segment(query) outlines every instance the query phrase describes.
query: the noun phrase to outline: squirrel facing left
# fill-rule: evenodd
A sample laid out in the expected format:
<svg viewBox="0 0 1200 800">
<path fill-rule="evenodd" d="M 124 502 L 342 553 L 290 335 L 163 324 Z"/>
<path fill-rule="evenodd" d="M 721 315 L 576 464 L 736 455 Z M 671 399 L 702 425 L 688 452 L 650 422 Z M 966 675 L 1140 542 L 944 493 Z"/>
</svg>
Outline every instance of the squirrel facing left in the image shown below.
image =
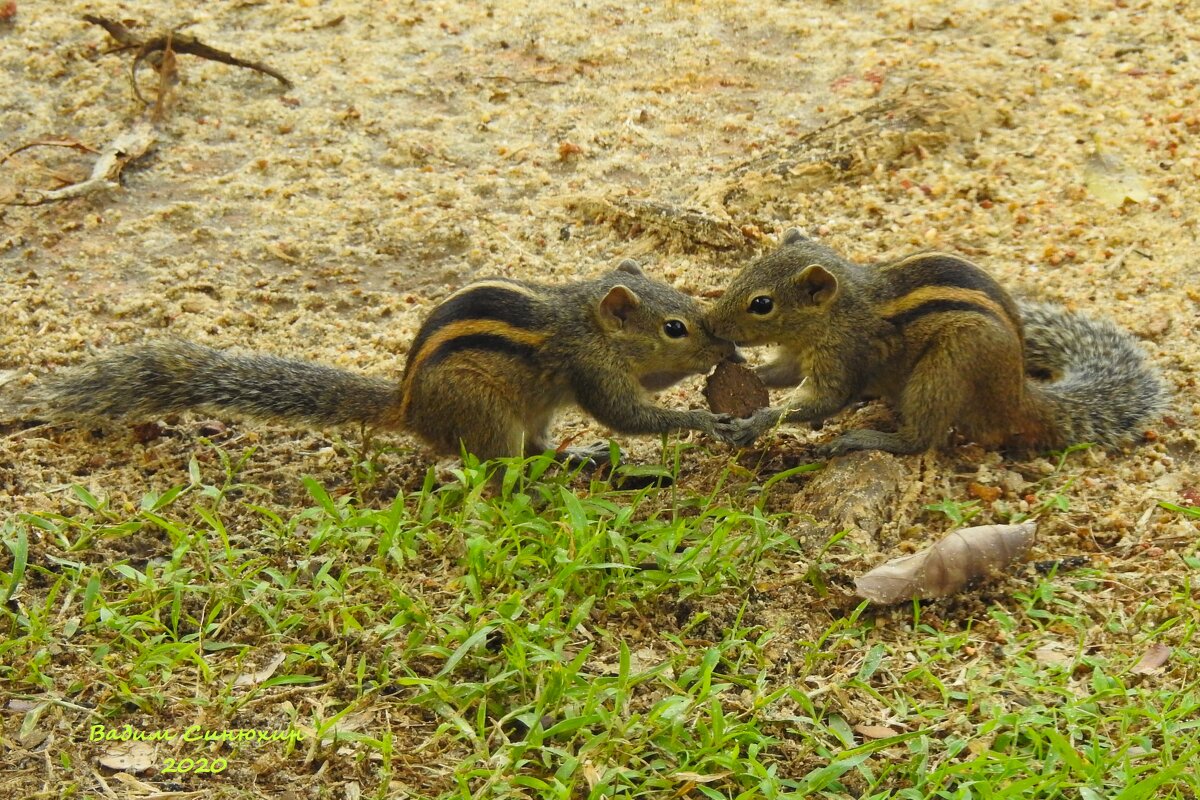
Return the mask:
<svg viewBox="0 0 1200 800">
<path fill-rule="evenodd" d="M 824 449 L 830 454 L 873 449 L 901 453 L 920 452 L 944 443 L 952 428 L 984 446 L 1061 447 L 1086 441 L 1113 448 L 1136 439 L 1168 403 L 1163 382 L 1129 335 L 1108 322 L 1093 320 L 1050 304 L 1017 302 L 980 267 L 955 255 L 925 252 L 877 265 L 857 265 L 792 228 L 777 250 L 746 266 L 706 316 L 710 330 L 743 346 L 774 344 L 782 346 L 774 360 L 757 370 L 768 387 L 797 386 L 782 408 L 767 408 L 733 422 L 728 442 L 745 446 L 779 422 L 818 422 L 860 399 L 883 398 L 899 413 L 897 431 L 854 430 L 844 434 Z"/>
<path fill-rule="evenodd" d="M 734 345 L 708 332 L 698 303 L 689 296 L 647 277 L 636 262 L 627 259 L 615 270 L 593 280 L 550 286 L 505 279 L 484 280 L 465 286 L 436 307 L 419 328 L 399 383 L 310 362 L 261 354 L 235 355 L 186 341 L 169 340 L 119 349 L 80 367 L 45 379 L 34 397 L 53 416 L 125 418 L 193 409 L 329 425 L 356 423 L 413 433 L 440 454 L 457 455 L 464 449 L 481 459 L 535 454 L 553 450 L 548 430 L 555 412 L 574 403 L 614 431 L 627 434 L 654 434 L 693 429 L 720 436 L 731 420 L 704 410 L 674 410 L 652 404 L 646 393 L 667 388 L 690 375 L 704 373 L 723 359 L 736 358 Z M 599 456 L 599 447 L 565 453 L 580 459 Z"/>
</svg>

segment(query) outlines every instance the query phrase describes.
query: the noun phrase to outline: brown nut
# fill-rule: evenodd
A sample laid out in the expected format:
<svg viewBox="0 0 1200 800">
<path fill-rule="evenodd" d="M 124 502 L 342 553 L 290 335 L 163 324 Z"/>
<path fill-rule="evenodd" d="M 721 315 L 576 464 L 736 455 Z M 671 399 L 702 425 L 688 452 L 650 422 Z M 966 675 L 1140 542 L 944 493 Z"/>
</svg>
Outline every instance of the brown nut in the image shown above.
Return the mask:
<svg viewBox="0 0 1200 800">
<path fill-rule="evenodd" d="M 718 414 L 723 413 L 742 418 L 749 417 L 757 410 L 769 406 L 769 396 L 766 386 L 754 371 L 746 366 L 728 361 L 719 363 L 707 380 L 703 392 L 711 411 Z"/>
</svg>

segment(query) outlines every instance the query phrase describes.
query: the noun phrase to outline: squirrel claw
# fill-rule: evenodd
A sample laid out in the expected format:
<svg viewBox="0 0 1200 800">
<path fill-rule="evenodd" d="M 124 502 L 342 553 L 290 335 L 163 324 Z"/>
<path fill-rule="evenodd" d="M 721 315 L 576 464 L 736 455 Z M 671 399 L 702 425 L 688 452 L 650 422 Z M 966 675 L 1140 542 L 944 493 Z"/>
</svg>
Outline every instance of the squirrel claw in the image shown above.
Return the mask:
<svg viewBox="0 0 1200 800">
<path fill-rule="evenodd" d="M 752 417 L 747 419 L 733 419 L 728 422 L 719 423 L 716 427 L 715 436 L 727 444 L 740 448 L 747 447 L 753 444 L 762 431 L 760 427 Z"/>
<path fill-rule="evenodd" d="M 559 458 L 565 463 L 574 467 L 582 467 L 588 470 L 596 469 L 610 464 L 611 456 L 610 444 L 606 441 L 601 441 L 588 446 L 575 448 L 568 448 L 559 453 Z M 624 453 L 618 450 L 618 464 L 624 461 Z"/>
<path fill-rule="evenodd" d="M 870 449 L 868 444 L 859 440 L 856 434 L 869 433 L 865 431 L 850 431 L 817 448 L 818 455 L 825 459 L 829 459 L 859 450 Z"/>
<path fill-rule="evenodd" d="M 816 447 L 816 454 L 820 459 L 828 460 L 854 450 L 841 442 L 840 437 L 830 442 Z"/>
<path fill-rule="evenodd" d="M 889 452 L 910 452 L 906 449 L 899 449 L 895 446 L 896 434 L 889 434 L 871 430 L 860 429 L 846 432 L 824 445 L 818 448 L 818 454 L 827 459 L 853 452 L 865 450 L 883 450 Z"/>
</svg>

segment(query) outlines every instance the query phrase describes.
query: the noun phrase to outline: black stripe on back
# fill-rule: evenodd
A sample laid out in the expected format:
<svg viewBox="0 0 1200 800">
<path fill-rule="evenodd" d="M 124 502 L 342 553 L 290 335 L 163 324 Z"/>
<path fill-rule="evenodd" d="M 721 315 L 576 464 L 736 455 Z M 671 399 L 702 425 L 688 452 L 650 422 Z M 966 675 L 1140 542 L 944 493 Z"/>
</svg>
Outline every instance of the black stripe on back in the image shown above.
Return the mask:
<svg viewBox="0 0 1200 800">
<path fill-rule="evenodd" d="M 446 325 L 463 320 L 490 319 L 504 322 L 516 328 L 532 328 L 538 324 L 534 308 L 535 301 L 522 291 L 494 286 L 482 286 L 474 289 L 470 287 L 438 306 L 422 324 L 410 348 L 410 353 L 419 353 L 426 340 Z"/>
<path fill-rule="evenodd" d="M 968 301 L 942 299 L 926 301 L 912 308 L 884 318 L 889 322 L 899 327 L 903 327 L 916 319 L 930 314 L 953 311 L 965 311 L 983 314 L 1003 322 L 991 309 L 981 304 Z"/>
<path fill-rule="evenodd" d="M 889 270 L 893 280 L 889 281 L 890 299 L 902 297 L 923 286 L 947 286 L 979 291 L 985 294 L 1005 309 L 1011 301 L 997 281 L 980 268 L 968 261 L 944 254 L 931 254 L 923 257 L 914 257 L 910 263 Z"/>
<path fill-rule="evenodd" d="M 468 350 L 481 350 L 501 353 L 525 360 L 532 360 L 538 350 L 534 346 L 515 341 L 501 334 L 477 333 L 455 337 L 440 344 L 423 362 L 423 368 L 428 368 L 456 353 Z"/>
</svg>

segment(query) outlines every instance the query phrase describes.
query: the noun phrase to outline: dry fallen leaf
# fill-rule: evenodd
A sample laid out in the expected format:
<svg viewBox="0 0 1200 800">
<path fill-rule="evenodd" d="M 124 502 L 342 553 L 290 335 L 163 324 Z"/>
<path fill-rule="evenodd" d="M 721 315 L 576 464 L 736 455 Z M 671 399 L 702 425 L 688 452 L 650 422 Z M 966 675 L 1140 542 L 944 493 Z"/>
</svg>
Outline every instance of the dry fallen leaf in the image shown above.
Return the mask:
<svg viewBox="0 0 1200 800">
<path fill-rule="evenodd" d="M 1172 648 L 1159 643 L 1152 643 L 1138 663 L 1131 668 L 1132 674 L 1148 675 L 1160 672 L 1169 659 L 1172 653 Z"/>
<path fill-rule="evenodd" d="M 121 189 L 120 176 L 125 166 L 143 156 L 155 143 L 158 134 L 149 121 L 139 121 L 131 129 L 124 132 L 102 149 L 93 165 L 90 177 L 83 181 L 47 191 L 33 191 L 13 200 L 6 200 L 4 204 L 29 206 L 77 198 L 95 192 Z"/>
<path fill-rule="evenodd" d="M 244 673 L 238 676 L 233 683 L 234 687 L 256 686 L 264 682 L 270 678 L 284 661 L 286 656 L 282 653 L 279 653 L 260 669 L 256 671 Z"/>
<path fill-rule="evenodd" d="M 727 771 L 718 773 L 707 774 L 685 771 L 673 773 L 673 777 L 678 780 L 701 784 L 715 782 L 721 780 L 731 774 Z"/>
<path fill-rule="evenodd" d="M 101 765 L 110 769 L 135 773 L 144 772 L 154 767 L 157 763 L 156 748 L 154 744 L 142 741 L 131 741 L 115 744 L 107 748 L 97 760 Z"/>
<path fill-rule="evenodd" d="M 889 561 L 855 580 L 856 590 L 859 595 L 875 603 L 890 604 L 917 598 L 943 597 L 961 591 L 972 580 L 985 577 L 993 571 L 1005 567 L 1023 557 L 1032 545 L 1037 523 L 1028 522 L 1016 525 L 998 525 L 973 527 L 952 532 L 931 547 L 914 554 Z"/>
<path fill-rule="evenodd" d="M 602 778 L 600 771 L 591 760 L 584 760 L 582 769 L 584 776 L 590 790 L 594 789 L 601 782 Z"/>
<path fill-rule="evenodd" d="M 128 797 L 140 797 L 146 800 L 167 800 L 167 798 L 177 798 L 195 796 L 199 795 L 199 792 L 159 792 L 156 786 L 140 780 L 125 772 L 118 772 L 111 776 L 113 780 L 123 785 L 129 792 Z"/>
<path fill-rule="evenodd" d="M 1096 151 L 1086 161 L 1084 174 L 1086 187 L 1093 195 L 1111 207 L 1119 207 L 1126 202 L 1143 203 L 1150 199 L 1150 195 L 1140 175 L 1126 166 L 1119 157 L 1103 152 L 1097 144 Z"/>
<path fill-rule="evenodd" d="M 1035 649 L 1033 653 L 1038 664 L 1050 666 L 1065 666 L 1074 662 L 1074 652 L 1067 652 L 1062 644 L 1056 642 L 1052 642 Z"/>
<path fill-rule="evenodd" d="M 977 482 L 973 482 L 968 485 L 968 491 L 972 496 L 989 504 L 994 502 L 1002 496 L 1003 490 L 998 487 L 988 486 Z"/>
<path fill-rule="evenodd" d="M 41 705 L 42 701 L 36 701 L 17 698 L 13 698 L 7 704 L 6 708 L 10 711 L 20 713 L 31 711 Z"/>
<path fill-rule="evenodd" d="M 899 732 L 889 726 L 861 724 L 854 726 L 853 730 L 867 739 L 878 740 L 898 736 Z"/>
<path fill-rule="evenodd" d="M 40 724 L 42 715 L 49 704 L 44 702 L 36 705 L 25 712 L 18 734 L 18 743 L 27 750 L 33 750 L 49 737 L 49 728 Z"/>
</svg>

